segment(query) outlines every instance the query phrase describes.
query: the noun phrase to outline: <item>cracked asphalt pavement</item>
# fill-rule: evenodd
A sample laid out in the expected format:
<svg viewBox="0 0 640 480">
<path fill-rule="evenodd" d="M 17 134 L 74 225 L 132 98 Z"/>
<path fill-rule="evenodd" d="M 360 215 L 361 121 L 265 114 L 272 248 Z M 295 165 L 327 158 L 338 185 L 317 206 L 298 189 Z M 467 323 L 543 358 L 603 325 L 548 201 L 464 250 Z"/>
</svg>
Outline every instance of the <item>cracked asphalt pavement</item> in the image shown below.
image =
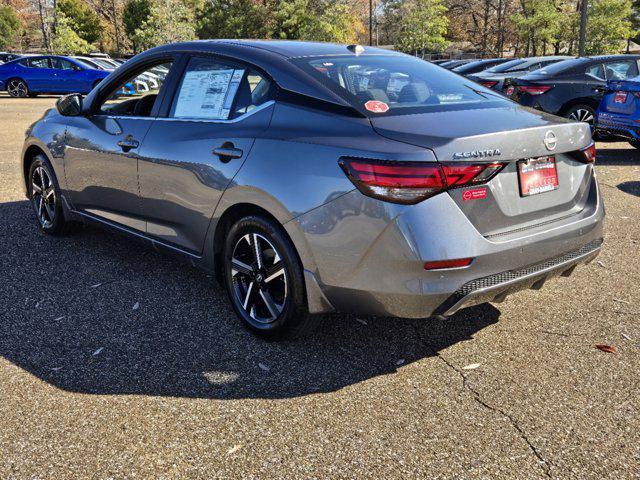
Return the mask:
<svg viewBox="0 0 640 480">
<path fill-rule="evenodd" d="M 16 100 L 0 95 L 0 435 L 0 479 L 46 478 L 227 478 L 632 479 L 640 476 L 640 153 L 623 143 L 599 144 L 597 170 L 607 210 L 605 246 L 597 261 L 576 270 L 572 277 L 551 280 L 542 290 L 522 292 L 495 306 L 485 305 L 464 311 L 447 320 L 403 320 L 336 315 L 320 319 L 318 327 L 309 337 L 282 343 L 265 342 L 252 337 L 238 324 L 223 292 L 209 276 L 125 238 L 89 228 L 69 237 L 52 238 L 39 234 L 33 212 L 20 191 L 19 155 L 25 128 L 55 102 L 54 98 Z M 615 345 L 617 354 L 601 352 L 595 344 Z"/>
</svg>

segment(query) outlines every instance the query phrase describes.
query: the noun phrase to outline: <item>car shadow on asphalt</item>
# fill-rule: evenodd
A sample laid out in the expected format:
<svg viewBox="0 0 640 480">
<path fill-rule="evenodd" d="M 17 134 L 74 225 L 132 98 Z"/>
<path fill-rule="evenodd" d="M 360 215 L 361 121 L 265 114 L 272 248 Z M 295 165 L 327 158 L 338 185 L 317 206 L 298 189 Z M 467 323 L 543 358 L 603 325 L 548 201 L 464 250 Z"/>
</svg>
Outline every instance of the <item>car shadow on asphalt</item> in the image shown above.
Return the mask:
<svg viewBox="0 0 640 480">
<path fill-rule="evenodd" d="M 635 166 L 640 165 L 640 151 L 635 149 L 622 149 L 613 148 L 609 149 L 601 149 L 597 150 L 596 159 L 596 166 Z"/>
<path fill-rule="evenodd" d="M 618 184 L 617 187 L 618 189 L 628 194 L 640 197 L 640 181 L 628 181 Z"/>
<path fill-rule="evenodd" d="M 266 342 L 244 331 L 228 303 L 225 292 L 208 275 L 121 236 L 86 227 L 73 236 L 54 238 L 39 233 L 28 201 L 0 204 L 0 238 L 4 284 L 0 292 L 0 355 L 36 377 L 63 390 L 96 395 L 141 395 L 215 399 L 288 398 L 333 391 L 379 376 L 390 374 L 412 363 L 438 355 L 440 351 L 458 343 L 470 340 L 481 330 L 497 322 L 500 314 L 494 306 L 484 305 L 468 309 L 447 320 L 415 320 L 380 318 L 358 318 L 348 315 L 320 316 L 316 330 L 303 338 L 279 342 Z"/>
</svg>

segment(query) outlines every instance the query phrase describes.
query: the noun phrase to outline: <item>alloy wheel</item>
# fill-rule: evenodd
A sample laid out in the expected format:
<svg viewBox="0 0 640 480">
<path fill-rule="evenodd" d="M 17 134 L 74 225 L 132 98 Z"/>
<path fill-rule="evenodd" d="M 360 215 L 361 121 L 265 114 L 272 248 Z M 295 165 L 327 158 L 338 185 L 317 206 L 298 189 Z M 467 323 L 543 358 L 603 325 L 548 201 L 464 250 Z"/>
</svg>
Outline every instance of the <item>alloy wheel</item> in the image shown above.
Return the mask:
<svg viewBox="0 0 640 480">
<path fill-rule="evenodd" d="M 9 81 L 8 90 L 10 96 L 18 98 L 22 98 L 28 96 L 28 90 L 25 83 L 20 80 L 14 80 Z"/>
<path fill-rule="evenodd" d="M 50 176 L 44 167 L 40 166 L 33 171 L 31 181 L 32 201 L 39 220 L 43 228 L 48 228 L 54 223 L 56 215 L 56 204 L 57 200 L 54 186 Z"/>
<path fill-rule="evenodd" d="M 288 296 L 287 281 L 288 275 L 281 255 L 267 238 L 257 233 L 247 233 L 238 240 L 233 250 L 231 261 L 231 272 L 234 295 L 241 308 L 255 321 L 262 324 L 268 324 L 276 321 L 284 309 Z"/>
<path fill-rule="evenodd" d="M 584 109 L 580 108 L 573 111 L 569 116 L 570 119 L 591 124 L 593 123 L 594 117 L 594 113 L 588 109 Z"/>
</svg>

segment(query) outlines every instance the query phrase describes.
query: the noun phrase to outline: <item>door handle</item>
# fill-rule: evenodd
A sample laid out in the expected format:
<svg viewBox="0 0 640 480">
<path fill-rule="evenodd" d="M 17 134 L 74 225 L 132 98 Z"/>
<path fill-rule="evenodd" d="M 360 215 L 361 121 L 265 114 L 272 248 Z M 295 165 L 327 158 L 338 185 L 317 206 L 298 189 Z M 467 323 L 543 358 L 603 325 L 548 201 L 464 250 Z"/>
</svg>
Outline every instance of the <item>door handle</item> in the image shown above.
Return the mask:
<svg viewBox="0 0 640 480">
<path fill-rule="evenodd" d="M 232 159 L 242 158 L 243 152 L 241 149 L 235 148 L 234 144 L 230 142 L 226 142 L 221 146 L 213 149 L 212 153 L 220 158 L 223 163 L 227 163 Z"/>
<path fill-rule="evenodd" d="M 130 150 L 138 147 L 139 146 L 139 142 L 132 137 L 131 135 L 127 135 L 124 140 L 117 141 L 117 145 L 120 146 L 123 151 L 126 152 L 130 151 Z"/>
</svg>

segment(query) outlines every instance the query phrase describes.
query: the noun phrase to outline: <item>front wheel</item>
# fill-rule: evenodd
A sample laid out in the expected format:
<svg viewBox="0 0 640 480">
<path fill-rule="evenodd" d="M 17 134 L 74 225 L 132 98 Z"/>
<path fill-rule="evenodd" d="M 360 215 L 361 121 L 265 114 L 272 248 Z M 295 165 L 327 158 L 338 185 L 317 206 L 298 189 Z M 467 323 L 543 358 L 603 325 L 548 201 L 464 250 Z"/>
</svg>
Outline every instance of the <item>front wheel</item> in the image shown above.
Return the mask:
<svg viewBox="0 0 640 480">
<path fill-rule="evenodd" d="M 246 216 L 233 224 L 227 233 L 224 251 L 225 284 L 234 310 L 247 329 L 263 337 L 283 337 L 294 336 L 307 330 L 310 319 L 305 295 L 303 271 L 294 246 L 278 224 L 261 216 Z"/>
<path fill-rule="evenodd" d="M 44 156 L 38 154 L 33 161 L 30 167 L 29 174 L 29 185 L 28 183 L 29 196 L 40 227 L 43 232 L 52 235 L 60 235 L 66 233 L 70 230 L 71 224 L 65 219 L 62 207 L 60 190 L 54 175 L 52 167 Z"/>
<path fill-rule="evenodd" d="M 23 80 L 19 79 L 11 79 L 7 85 L 7 90 L 10 96 L 16 98 L 27 98 L 30 94 L 29 89 L 27 85 Z"/>
<path fill-rule="evenodd" d="M 565 117 L 575 121 L 588 123 L 592 127 L 593 127 L 595 115 L 595 111 L 593 107 L 585 104 L 580 104 L 572 107 L 567 111 Z"/>
</svg>

